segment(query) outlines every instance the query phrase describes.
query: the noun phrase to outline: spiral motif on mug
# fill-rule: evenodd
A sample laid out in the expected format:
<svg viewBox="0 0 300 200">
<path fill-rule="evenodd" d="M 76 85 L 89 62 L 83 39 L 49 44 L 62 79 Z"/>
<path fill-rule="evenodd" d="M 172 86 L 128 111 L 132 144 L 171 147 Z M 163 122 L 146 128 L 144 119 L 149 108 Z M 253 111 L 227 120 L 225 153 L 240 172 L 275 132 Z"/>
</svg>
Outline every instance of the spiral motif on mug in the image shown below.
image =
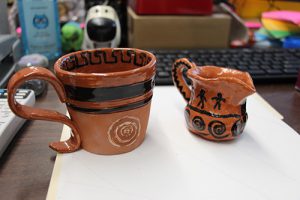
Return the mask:
<svg viewBox="0 0 300 200">
<path fill-rule="evenodd" d="M 140 133 L 140 121 L 139 119 L 134 117 L 126 116 L 114 122 L 109 128 L 108 134 L 108 138 L 111 144 L 118 147 L 127 146 L 128 146 L 135 142 Z"/>
<path fill-rule="evenodd" d="M 192 121 L 193 126 L 196 130 L 201 131 L 205 129 L 205 124 L 203 119 L 199 116 L 195 116 Z"/>
<path fill-rule="evenodd" d="M 226 131 L 226 126 L 223 122 L 216 120 L 214 120 L 210 122 L 208 126 L 208 130 L 212 136 L 213 136 L 218 139 L 224 138 L 230 136 L 228 135 L 224 135 L 224 134 Z"/>
</svg>

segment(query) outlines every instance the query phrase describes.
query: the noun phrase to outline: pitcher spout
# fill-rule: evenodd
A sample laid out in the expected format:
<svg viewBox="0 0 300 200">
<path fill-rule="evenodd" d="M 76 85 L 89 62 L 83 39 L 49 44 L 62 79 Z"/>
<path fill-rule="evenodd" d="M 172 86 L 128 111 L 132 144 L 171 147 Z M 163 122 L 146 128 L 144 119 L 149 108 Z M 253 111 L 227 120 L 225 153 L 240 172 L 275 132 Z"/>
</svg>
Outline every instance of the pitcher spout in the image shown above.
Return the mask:
<svg viewBox="0 0 300 200">
<path fill-rule="evenodd" d="M 227 102 L 233 105 L 239 105 L 243 104 L 246 98 L 250 95 L 256 92 L 256 90 L 251 77 L 248 72 L 244 72 L 237 70 L 232 69 L 213 66 L 204 66 L 188 70 L 187 75 L 193 81 L 194 85 L 199 85 L 199 87 L 208 88 L 215 91 L 217 93 L 221 93 L 226 98 Z"/>
</svg>

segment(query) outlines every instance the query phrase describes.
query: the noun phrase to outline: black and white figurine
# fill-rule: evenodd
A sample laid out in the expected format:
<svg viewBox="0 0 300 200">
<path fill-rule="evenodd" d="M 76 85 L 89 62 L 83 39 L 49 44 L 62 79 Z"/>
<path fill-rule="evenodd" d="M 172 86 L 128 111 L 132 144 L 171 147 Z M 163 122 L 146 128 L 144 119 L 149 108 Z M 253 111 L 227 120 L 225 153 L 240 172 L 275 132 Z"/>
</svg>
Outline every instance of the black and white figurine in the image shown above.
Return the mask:
<svg viewBox="0 0 300 200">
<path fill-rule="evenodd" d="M 104 47 L 116 47 L 120 44 L 121 36 L 121 29 L 119 19 L 117 14 L 114 8 L 110 6 L 104 5 L 98 5 L 90 8 L 88 11 L 85 23 L 84 38 L 82 49 L 92 49 Z"/>
</svg>

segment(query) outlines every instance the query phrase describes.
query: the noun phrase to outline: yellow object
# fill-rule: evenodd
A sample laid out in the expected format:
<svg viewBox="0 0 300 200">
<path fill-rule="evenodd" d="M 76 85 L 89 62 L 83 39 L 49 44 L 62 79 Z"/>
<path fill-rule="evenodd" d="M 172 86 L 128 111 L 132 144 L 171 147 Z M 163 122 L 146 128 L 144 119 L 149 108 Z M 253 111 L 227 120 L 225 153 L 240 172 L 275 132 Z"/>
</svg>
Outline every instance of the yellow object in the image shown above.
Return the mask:
<svg viewBox="0 0 300 200">
<path fill-rule="evenodd" d="M 229 0 L 230 3 L 234 4 L 235 7 L 238 15 L 243 18 L 260 18 L 262 12 L 276 10 L 283 10 L 300 11 L 300 2 L 292 2 L 286 1 L 280 0 L 282 1 L 272 0 Z"/>
<path fill-rule="evenodd" d="M 279 39 L 282 38 L 295 34 L 300 33 L 300 28 L 299 26 L 287 21 L 277 20 L 265 18 L 262 18 L 262 23 L 265 29 L 274 37 Z"/>
<path fill-rule="evenodd" d="M 290 22 L 278 20 L 263 18 L 261 20 L 264 26 L 267 30 L 276 30 L 281 31 L 296 32 L 300 32 L 300 27 Z"/>
</svg>

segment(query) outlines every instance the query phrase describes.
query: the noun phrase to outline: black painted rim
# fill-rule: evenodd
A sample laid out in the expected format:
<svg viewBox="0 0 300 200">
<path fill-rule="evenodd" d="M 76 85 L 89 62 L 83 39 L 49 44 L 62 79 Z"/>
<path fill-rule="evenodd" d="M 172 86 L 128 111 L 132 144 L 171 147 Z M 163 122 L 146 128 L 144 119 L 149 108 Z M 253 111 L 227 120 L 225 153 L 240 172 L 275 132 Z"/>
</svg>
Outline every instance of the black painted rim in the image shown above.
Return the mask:
<svg viewBox="0 0 300 200">
<path fill-rule="evenodd" d="M 60 65 L 63 61 L 65 59 L 73 55 L 74 55 L 86 52 L 93 52 L 96 50 L 84 50 L 71 53 L 65 55 L 61 57 L 55 62 L 54 67 L 55 72 L 65 76 L 79 77 L 83 78 L 96 77 L 111 77 L 113 78 L 121 76 L 130 76 L 131 74 L 135 74 L 137 73 L 146 71 L 151 69 L 156 63 L 156 59 L 154 55 L 150 52 L 144 50 L 132 48 L 101 48 L 100 50 L 108 52 L 112 52 L 113 50 L 130 51 L 135 51 L 139 53 L 143 53 L 147 54 L 151 58 L 150 62 L 143 66 L 133 69 L 125 71 L 116 72 L 100 73 L 92 73 L 92 76 L 90 73 L 74 72 L 61 69 Z M 153 70 L 153 74 L 155 73 Z"/>
</svg>

